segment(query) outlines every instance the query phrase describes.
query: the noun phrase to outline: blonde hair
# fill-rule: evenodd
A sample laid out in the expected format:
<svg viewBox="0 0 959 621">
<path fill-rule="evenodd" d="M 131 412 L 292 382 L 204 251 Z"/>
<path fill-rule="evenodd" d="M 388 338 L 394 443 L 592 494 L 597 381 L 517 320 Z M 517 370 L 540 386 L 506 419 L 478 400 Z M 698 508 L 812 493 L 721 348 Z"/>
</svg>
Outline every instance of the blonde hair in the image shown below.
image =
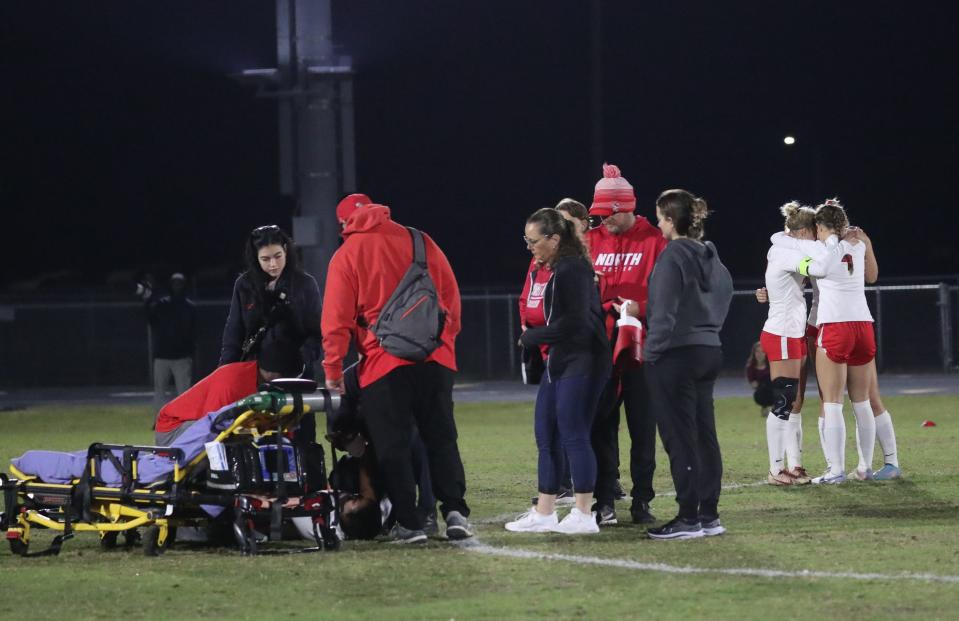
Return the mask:
<svg viewBox="0 0 959 621">
<path fill-rule="evenodd" d="M 795 231 L 805 229 L 815 229 L 816 219 L 816 212 L 813 208 L 801 205 L 796 201 L 792 201 L 787 203 L 780 208 L 780 213 L 785 217 L 785 226 L 791 231 Z"/>
</svg>

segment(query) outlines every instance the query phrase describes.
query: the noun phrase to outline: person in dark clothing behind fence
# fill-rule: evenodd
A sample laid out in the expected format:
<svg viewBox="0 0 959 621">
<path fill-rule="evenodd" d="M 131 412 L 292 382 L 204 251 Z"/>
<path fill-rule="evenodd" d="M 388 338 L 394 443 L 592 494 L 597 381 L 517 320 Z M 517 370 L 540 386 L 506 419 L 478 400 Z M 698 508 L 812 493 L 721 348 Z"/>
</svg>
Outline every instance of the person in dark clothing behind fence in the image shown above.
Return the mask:
<svg viewBox="0 0 959 621">
<path fill-rule="evenodd" d="M 719 519 L 718 506 L 722 473 L 722 460 L 715 426 L 713 389 L 722 361 L 720 331 L 727 315 L 732 297 L 732 279 L 711 242 L 703 242 L 703 221 L 708 213 L 705 201 L 684 190 L 666 190 L 656 201 L 658 224 L 668 242 L 656 263 L 650 278 L 647 312 L 648 330 L 644 351 L 647 368 L 647 380 L 661 438 L 669 459 L 679 510 L 678 516 L 664 525 L 647 531 L 649 537 L 656 539 L 683 539 L 723 534 L 725 530 Z"/>
<path fill-rule="evenodd" d="M 166 401 L 165 392 L 172 376 L 175 389 L 174 398 L 186 391 L 192 383 L 192 372 L 196 335 L 196 312 L 194 303 L 186 296 L 186 279 L 182 273 L 174 273 L 169 280 L 170 296 L 157 297 L 150 286 L 141 284 L 138 290 L 143 298 L 150 327 L 153 360 L 154 396 L 154 409 L 158 411 Z"/>
<path fill-rule="evenodd" d="M 316 280 L 300 268 L 293 240 L 276 225 L 260 226 L 252 231 L 245 245 L 246 271 L 237 278 L 223 335 L 219 366 L 229 363 L 257 359 L 260 352 L 267 348 L 287 353 L 282 363 L 271 370 L 282 373 L 284 377 L 314 377 L 313 363 L 319 357 L 321 300 Z M 297 436 L 298 441 L 309 442 L 315 438 L 315 421 L 311 413 L 303 417 Z"/>
</svg>

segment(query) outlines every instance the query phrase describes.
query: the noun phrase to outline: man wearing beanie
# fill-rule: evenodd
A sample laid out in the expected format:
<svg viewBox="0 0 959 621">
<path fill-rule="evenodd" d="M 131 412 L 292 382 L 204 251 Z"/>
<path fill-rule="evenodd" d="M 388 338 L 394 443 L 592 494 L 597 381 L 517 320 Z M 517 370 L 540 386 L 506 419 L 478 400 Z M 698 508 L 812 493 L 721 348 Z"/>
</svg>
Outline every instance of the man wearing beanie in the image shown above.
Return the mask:
<svg viewBox="0 0 959 621">
<path fill-rule="evenodd" d="M 425 542 L 423 517 L 416 510 L 415 478 L 410 457 L 414 422 L 426 444 L 434 494 L 440 501 L 448 539 L 462 539 L 472 536 L 465 499 L 465 475 L 456 439 L 457 435 L 453 412 L 452 389 L 455 365 L 455 339 L 460 329 L 460 299 L 457 281 L 443 252 L 429 236 L 422 234 L 428 272 L 435 286 L 439 305 L 446 314 L 438 346 L 422 363 L 404 359 L 385 351 L 371 328 L 413 261 L 413 240 L 409 229 L 391 220 L 389 207 L 370 203 L 359 209 L 350 209 L 342 235 L 344 240 L 329 262 L 321 320 L 326 386 L 343 393 L 343 360 L 353 339 L 360 357 L 359 370 L 360 398 L 364 421 L 369 432 L 397 522 L 390 535 L 398 543 Z"/>
<path fill-rule="evenodd" d="M 617 342 L 617 322 L 620 312 L 639 319 L 644 326 L 648 291 L 648 281 L 655 261 L 667 244 L 660 230 L 643 217 L 637 218 L 634 213 L 636 204 L 633 188 L 615 165 L 603 164 L 603 177 L 595 186 L 594 198 L 589 213 L 592 222 L 600 222 L 586 234 L 595 270 L 599 276 L 601 298 L 606 317 L 607 333 L 613 343 Z M 649 404 L 642 365 L 633 363 L 613 375 L 600 398 L 592 430 L 592 441 L 598 468 L 595 492 L 597 521 L 601 524 L 615 524 L 617 520 L 614 508 L 615 488 L 618 472 L 618 445 L 617 438 L 620 416 L 620 403 L 624 406 L 631 441 L 630 471 L 633 482 L 631 516 L 634 523 L 650 523 L 656 520 L 649 512 L 649 504 L 654 496 L 652 481 L 655 465 L 655 420 Z"/>
<path fill-rule="evenodd" d="M 372 203 L 370 197 L 365 194 L 359 193 L 353 193 L 345 196 L 340 200 L 336 208 L 336 215 L 341 231 L 345 228 L 347 221 L 356 210 Z"/>
</svg>

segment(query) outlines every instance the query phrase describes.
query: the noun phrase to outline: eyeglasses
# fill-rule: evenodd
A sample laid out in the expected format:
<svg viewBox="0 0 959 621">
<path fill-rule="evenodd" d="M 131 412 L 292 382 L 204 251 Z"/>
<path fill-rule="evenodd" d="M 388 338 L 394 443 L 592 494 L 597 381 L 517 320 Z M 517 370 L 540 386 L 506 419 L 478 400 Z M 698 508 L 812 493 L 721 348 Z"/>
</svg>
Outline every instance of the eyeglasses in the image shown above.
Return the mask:
<svg viewBox="0 0 959 621">
<path fill-rule="evenodd" d="M 523 239 L 527 247 L 528 248 L 532 248 L 536 246 L 539 242 L 548 237 L 549 236 L 544 236 L 538 239 L 531 239 L 523 235 Z"/>
<path fill-rule="evenodd" d="M 592 215 L 588 217 L 588 224 L 590 229 L 599 227 L 609 216 Z"/>
</svg>

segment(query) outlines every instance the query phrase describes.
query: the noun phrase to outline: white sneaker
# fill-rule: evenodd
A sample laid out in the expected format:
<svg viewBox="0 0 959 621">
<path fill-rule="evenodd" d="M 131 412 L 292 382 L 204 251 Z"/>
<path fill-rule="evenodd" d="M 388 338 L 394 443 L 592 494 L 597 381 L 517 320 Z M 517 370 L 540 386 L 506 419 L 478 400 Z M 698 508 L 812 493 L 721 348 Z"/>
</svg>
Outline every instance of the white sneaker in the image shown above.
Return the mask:
<svg viewBox="0 0 959 621">
<path fill-rule="evenodd" d="M 833 474 L 829 469 L 823 475 L 812 479 L 811 483 L 815 485 L 830 484 L 841 484 L 846 482 L 846 476 L 841 472 L 837 474 Z"/>
<path fill-rule="evenodd" d="M 577 534 L 587 534 L 598 533 L 600 529 L 596 521 L 595 512 L 585 513 L 581 512 L 577 507 L 573 507 L 571 511 L 562 521 L 550 528 L 551 531 L 570 535 Z"/>
<path fill-rule="evenodd" d="M 530 510 L 522 514 L 514 521 L 508 522 L 504 525 L 506 530 L 513 532 L 548 532 L 558 525 L 558 518 L 555 511 L 548 515 L 543 515 L 536 511 L 534 506 Z"/>
</svg>

